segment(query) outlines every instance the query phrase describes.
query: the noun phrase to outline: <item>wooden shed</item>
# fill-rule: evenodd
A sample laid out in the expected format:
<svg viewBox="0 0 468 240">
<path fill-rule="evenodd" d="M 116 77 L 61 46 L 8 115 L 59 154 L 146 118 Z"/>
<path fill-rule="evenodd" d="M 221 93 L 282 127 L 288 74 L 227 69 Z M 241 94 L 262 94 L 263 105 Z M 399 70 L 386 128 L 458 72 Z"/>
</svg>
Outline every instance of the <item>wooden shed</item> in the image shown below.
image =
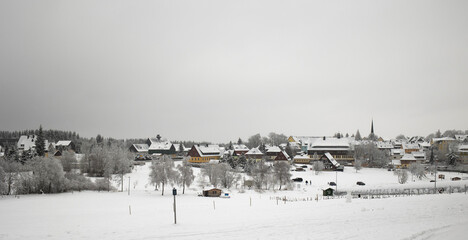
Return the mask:
<svg viewBox="0 0 468 240">
<path fill-rule="evenodd" d="M 203 190 L 203 196 L 206 197 L 218 197 L 220 196 L 222 191 L 221 189 L 213 188 L 214 189 L 207 190 Z"/>
<path fill-rule="evenodd" d="M 334 189 L 330 188 L 323 190 L 323 196 L 333 196 L 334 194 Z"/>
<path fill-rule="evenodd" d="M 459 181 L 462 179 L 459 177 L 454 177 L 450 180 L 455 181 Z"/>
</svg>

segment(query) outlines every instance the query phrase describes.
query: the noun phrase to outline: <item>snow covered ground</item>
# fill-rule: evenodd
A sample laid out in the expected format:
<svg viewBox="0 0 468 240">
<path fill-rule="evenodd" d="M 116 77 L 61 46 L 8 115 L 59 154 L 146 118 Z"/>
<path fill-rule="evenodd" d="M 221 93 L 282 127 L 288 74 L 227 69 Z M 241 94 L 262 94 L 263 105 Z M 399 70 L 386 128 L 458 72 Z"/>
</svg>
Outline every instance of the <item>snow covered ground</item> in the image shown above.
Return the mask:
<svg viewBox="0 0 468 240">
<path fill-rule="evenodd" d="M 131 194 L 124 192 L 80 192 L 45 195 L 34 195 L 0 198 L 0 239 L 464 239 L 468 232 L 468 194 L 464 193 L 385 198 L 381 199 L 353 199 L 349 203 L 345 199 L 315 200 L 316 195 L 323 189 L 328 187 L 327 182 L 335 181 L 336 173 L 327 171 L 315 176 L 314 171 L 294 172 L 294 177 L 299 176 L 312 181 L 312 185 L 299 184 L 294 190 L 282 191 L 267 191 L 260 193 L 249 189 L 242 193 L 237 189 L 231 189 L 231 199 L 197 197 L 199 190 L 196 182 L 183 196 L 180 189 L 177 198 L 177 225 L 173 221 L 173 199 L 167 186 L 165 196 L 148 184 L 148 164 L 136 169 L 130 176 Z M 393 173 L 380 169 L 364 169 L 357 173 L 351 168 L 346 168 L 344 173 L 338 173 L 338 189 L 350 190 L 364 188 L 355 185 L 356 181 L 364 181 L 367 189 L 385 188 L 432 187 L 434 183 L 430 183 L 428 179 L 420 180 L 402 185 L 397 183 L 397 178 Z M 453 176 L 465 177 L 457 173 L 446 173 L 446 179 L 437 185 L 468 185 L 468 180 L 453 182 L 447 179 Z M 307 201 L 276 201 L 275 197 L 284 197 L 302 199 Z M 126 178 L 124 190 L 127 190 L 128 178 Z"/>
</svg>

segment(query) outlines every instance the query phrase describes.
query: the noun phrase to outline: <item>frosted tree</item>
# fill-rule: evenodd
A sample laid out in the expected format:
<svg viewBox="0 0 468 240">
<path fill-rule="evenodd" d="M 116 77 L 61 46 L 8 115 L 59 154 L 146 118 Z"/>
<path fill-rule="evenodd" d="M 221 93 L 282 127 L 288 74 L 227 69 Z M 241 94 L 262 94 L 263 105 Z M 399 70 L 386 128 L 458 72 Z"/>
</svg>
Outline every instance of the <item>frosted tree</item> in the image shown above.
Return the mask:
<svg viewBox="0 0 468 240">
<path fill-rule="evenodd" d="M 0 195 L 5 194 L 6 192 L 7 187 L 6 180 L 6 174 L 1 165 L 0 168 Z"/>
<path fill-rule="evenodd" d="M 356 173 L 360 170 L 362 169 L 362 161 L 360 160 L 356 160 L 354 164 L 354 167 L 356 171 Z"/>
<path fill-rule="evenodd" d="M 324 165 L 322 161 L 315 161 L 313 165 L 313 168 L 315 172 L 315 175 L 317 175 L 324 169 Z"/>
<path fill-rule="evenodd" d="M 425 176 L 425 171 L 424 166 L 423 166 L 419 163 L 414 163 L 410 165 L 408 169 L 412 175 L 412 181 L 414 176 L 415 176 L 420 179 Z"/>
<path fill-rule="evenodd" d="M 262 139 L 260 134 L 256 134 L 252 136 L 248 139 L 247 146 L 250 148 L 258 147 L 262 142 Z"/>
<path fill-rule="evenodd" d="M 398 170 L 398 182 L 401 184 L 403 184 L 407 182 L 408 178 L 408 174 L 406 170 Z"/>
<path fill-rule="evenodd" d="M 120 179 L 121 190 L 123 193 L 123 183 L 124 175 L 131 172 L 131 168 L 132 164 L 131 159 L 127 151 L 119 148 L 115 148 L 112 155 L 113 155 L 111 161 L 114 162 L 109 164 L 113 167 L 112 172 L 113 174 L 117 174 Z"/>
<path fill-rule="evenodd" d="M 238 174 L 234 173 L 232 168 L 231 168 L 229 164 L 225 163 L 220 163 L 215 167 L 216 169 L 216 177 L 220 179 L 219 180 L 221 184 L 224 188 L 230 188 L 233 184 L 238 178 Z"/>
<path fill-rule="evenodd" d="M 6 194 L 9 195 L 12 193 L 12 189 L 14 184 L 19 180 L 19 172 L 21 171 L 22 165 L 18 162 L 12 159 L 7 159 L 3 158 L 5 159 L 0 159 L 0 166 L 3 170 L 5 173 L 4 178 L 0 178 L 2 180 L 3 180 L 6 185 Z"/>
<path fill-rule="evenodd" d="M 60 158 L 63 168 L 63 170 L 66 172 L 70 172 L 75 165 L 76 165 L 77 161 L 74 153 L 72 153 L 68 151 L 64 151 L 62 156 L 61 159 Z"/>
<path fill-rule="evenodd" d="M 281 190 L 282 186 L 283 185 L 287 184 L 290 180 L 291 176 L 290 169 L 290 165 L 288 162 L 282 161 L 277 161 L 273 166 L 273 175 L 275 176 L 276 182 L 280 185 L 279 190 Z"/>
<path fill-rule="evenodd" d="M 193 170 L 189 163 L 187 158 L 185 158 L 182 163 L 181 165 L 177 166 L 178 172 L 179 170 L 180 182 L 183 187 L 183 194 L 185 193 L 185 189 L 186 185 L 188 188 L 192 183 L 195 178 L 194 173 L 193 175 Z"/>
<path fill-rule="evenodd" d="M 265 164 L 265 160 L 262 160 L 258 162 L 252 167 L 251 174 L 252 177 L 255 185 L 258 189 L 262 189 L 263 186 L 267 187 L 268 183 L 268 178 L 271 172 L 271 170 L 269 166 Z"/>
<path fill-rule="evenodd" d="M 178 173 L 173 169 L 174 165 L 173 161 L 168 157 L 167 156 L 163 156 L 163 158 L 159 161 L 153 161 L 152 163 L 150 175 L 150 180 L 151 184 L 156 185 L 156 186 L 161 185 L 162 193 L 163 196 L 164 194 L 165 185 L 177 182 L 178 177 Z"/>
<path fill-rule="evenodd" d="M 64 172 L 61 164 L 58 159 L 53 158 L 35 157 L 30 163 L 33 174 L 32 179 L 33 188 L 33 192 L 38 193 L 56 193 L 61 192 L 65 190 L 65 181 Z"/>
</svg>

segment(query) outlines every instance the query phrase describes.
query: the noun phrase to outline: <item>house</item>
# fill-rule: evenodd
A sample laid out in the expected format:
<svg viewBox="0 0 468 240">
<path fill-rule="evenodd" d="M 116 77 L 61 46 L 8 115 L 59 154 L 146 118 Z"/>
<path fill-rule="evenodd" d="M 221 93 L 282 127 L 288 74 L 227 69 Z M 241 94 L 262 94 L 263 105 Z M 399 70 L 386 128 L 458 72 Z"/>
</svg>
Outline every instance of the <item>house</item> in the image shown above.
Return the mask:
<svg viewBox="0 0 468 240">
<path fill-rule="evenodd" d="M 55 144 L 54 148 L 59 151 L 71 151 L 75 152 L 75 145 L 72 141 L 68 140 L 60 140 Z"/>
<path fill-rule="evenodd" d="M 17 143 L 17 148 L 19 152 L 28 151 L 35 151 L 36 146 L 35 145 L 37 138 L 37 136 L 35 135 L 22 135 L 19 139 Z M 46 155 L 49 149 L 49 147 L 48 149 L 49 144 L 48 140 L 44 140 L 45 149 Z"/>
<path fill-rule="evenodd" d="M 442 151 L 447 152 L 449 149 L 449 145 L 455 141 L 457 141 L 453 138 L 449 137 L 444 137 L 440 138 L 433 138 L 431 141 L 431 145 L 437 147 L 439 151 Z"/>
<path fill-rule="evenodd" d="M 420 150 L 419 145 L 420 144 L 414 143 L 407 143 L 402 145 L 404 150 L 406 154 L 410 154 L 410 153 L 419 151 Z"/>
<path fill-rule="evenodd" d="M 455 135 L 455 139 L 460 142 L 467 142 L 468 140 L 468 135 Z"/>
<path fill-rule="evenodd" d="M 246 154 L 245 152 L 245 156 L 249 159 L 261 160 L 263 158 L 264 154 L 257 148 L 254 148 L 250 149 Z"/>
<path fill-rule="evenodd" d="M 277 146 L 268 146 L 266 149 L 266 155 L 268 158 L 268 160 L 273 160 L 283 151 Z"/>
<path fill-rule="evenodd" d="M 130 152 L 143 154 L 148 153 L 149 146 L 147 145 L 149 144 L 132 144 L 132 146 L 130 146 L 129 150 Z"/>
<path fill-rule="evenodd" d="M 217 145 L 206 145 L 204 146 L 194 145 L 188 153 L 189 158 L 190 157 L 188 161 L 192 163 L 207 163 L 211 161 L 209 160 L 219 160 L 221 156 L 221 152 L 219 146 Z"/>
<path fill-rule="evenodd" d="M 417 161 L 421 163 L 422 163 L 426 162 L 427 158 L 426 160 L 426 153 L 422 151 L 417 151 L 419 152 L 412 152 L 412 154 Z"/>
<path fill-rule="evenodd" d="M 276 156 L 275 161 L 286 161 L 290 160 L 290 158 L 288 154 L 284 151 L 282 151 Z"/>
<path fill-rule="evenodd" d="M 390 155 L 393 161 L 394 160 L 399 160 L 403 157 L 404 153 L 404 150 L 402 149 L 392 149 Z"/>
<path fill-rule="evenodd" d="M 293 158 L 293 162 L 299 164 L 310 164 L 312 160 L 312 159 L 309 155 L 305 154 L 301 154 L 303 155 L 297 155 Z"/>
<path fill-rule="evenodd" d="M 390 142 L 378 142 L 380 141 L 376 142 L 377 146 L 377 148 L 381 151 L 385 152 L 386 154 L 390 155 L 392 149 L 394 149 L 394 147 L 392 143 Z"/>
<path fill-rule="evenodd" d="M 149 139 L 149 140 L 151 143 L 148 148 L 148 154 L 153 154 L 170 155 L 174 155 L 178 152 L 177 151 L 172 143 L 168 141 L 154 141 L 154 139 Z"/>
<path fill-rule="evenodd" d="M 309 145 L 307 153 L 312 156 L 315 155 L 320 156 L 326 154 L 324 153 L 329 153 L 337 161 L 345 165 L 354 165 L 354 152 L 351 147 L 350 140 L 347 138 L 328 138 L 324 137 L 319 139 L 318 139 Z"/>
<path fill-rule="evenodd" d="M 461 164 L 468 164 L 468 145 L 460 145 L 458 148 L 457 153 L 459 157 L 459 160 Z"/>
<path fill-rule="evenodd" d="M 404 154 L 402 158 L 400 160 L 401 164 L 401 168 L 406 168 L 410 166 L 411 164 L 416 163 L 423 163 L 423 160 L 419 160 L 415 158 L 413 154 Z"/>
<path fill-rule="evenodd" d="M 324 153 L 320 159 L 324 164 L 325 170 L 339 171 L 343 171 L 343 166 L 340 165 L 340 163 L 338 163 L 330 153 L 326 152 L 327 153 Z"/>
<path fill-rule="evenodd" d="M 235 144 L 233 145 L 234 155 L 236 156 L 245 155 L 249 150 L 249 149 L 246 145 L 242 144 Z"/>
<path fill-rule="evenodd" d="M 206 197 L 219 197 L 221 194 L 222 190 L 217 188 L 212 188 L 214 189 L 207 190 L 203 190 L 203 196 Z"/>
</svg>

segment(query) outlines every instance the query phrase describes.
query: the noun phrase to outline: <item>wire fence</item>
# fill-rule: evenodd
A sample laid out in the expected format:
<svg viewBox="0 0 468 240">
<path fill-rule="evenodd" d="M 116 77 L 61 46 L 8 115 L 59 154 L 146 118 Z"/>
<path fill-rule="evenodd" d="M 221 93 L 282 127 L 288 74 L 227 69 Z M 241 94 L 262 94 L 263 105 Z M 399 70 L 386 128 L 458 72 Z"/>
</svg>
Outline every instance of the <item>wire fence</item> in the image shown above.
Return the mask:
<svg viewBox="0 0 468 240">
<path fill-rule="evenodd" d="M 271 196 L 269 200 L 274 200 L 278 203 L 276 204 L 290 202 L 313 201 L 326 200 L 337 199 L 350 198 L 350 197 L 354 199 L 358 198 L 365 199 L 377 199 L 397 197 L 404 197 L 420 195 L 439 194 L 445 194 L 462 193 L 467 194 L 468 190 L 467 184 L 464 186 L 451 186 L 432 188 L 417 188 L 395 189 L 375 189 L 355 191 L 351 191 L 349 196 L 347 192 L 342 191 L 340 192 L 336 192 L 331 196 L 325 196 L 317 194 L 314 196 L 301 197 L 281 196 Z"/>
</svg>

